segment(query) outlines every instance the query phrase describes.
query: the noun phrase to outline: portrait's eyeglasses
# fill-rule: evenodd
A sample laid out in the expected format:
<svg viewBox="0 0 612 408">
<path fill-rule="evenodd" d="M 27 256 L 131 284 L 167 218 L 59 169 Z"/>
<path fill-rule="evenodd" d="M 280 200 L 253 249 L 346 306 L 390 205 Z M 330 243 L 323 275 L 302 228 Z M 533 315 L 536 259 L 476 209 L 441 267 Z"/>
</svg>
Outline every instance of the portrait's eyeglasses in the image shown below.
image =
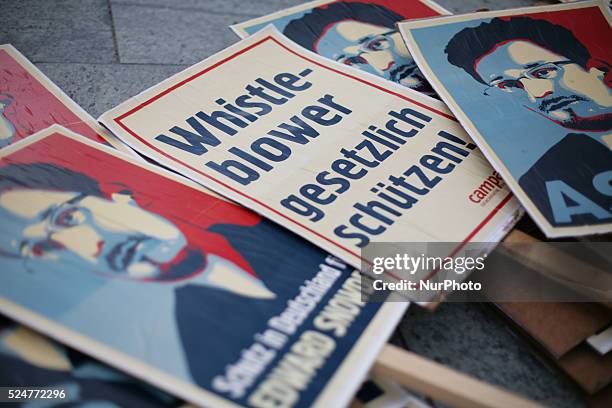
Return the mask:
<svg viewBox="0 0 612 408">
<path fill-rule="evenodd" d="M 390 48 L 389 37 L 397 32 L 395 30 L 391 30 L 372 37 L 368 36 L 360 40 L 360 45 L 358 53 L 355 55 L 349 55 L 343 54 L 337 57 L 336 61 L 349 65 L 363 64 L 367 64 L 367 61 L 360 55 L 383 50 Z"/>
<path fill-rule="evenodd" d="M 38 257 L 54 251 L 63 249 L 63 246 L 52 239 L 52 235 L 56 232 L 60 230 L 78 225 L 86 221 L 87 216 L 86 211 L 79 206 L 81 201 L 88 195 L 82 193 L 64 202 L 49 208 L 41 214 L 41 219 L 45 224 L 45 229 L 46 237 L 33 240 L 26 239 L 20 242 L 19 251 L 22 257 Z"/>
<path fill-rule="evenodd" d="M 551 79 L 556 77 L 560 70 L 562 70 L 564 65 L 574 63 L 571 61 L 566 60 L 564 61 L 558 61 L 545 63 L 532 67 L 517 78 L 509 79 L 500 79 L 492 81 L 486 89 L 484 90 L 483 95 L 490 96 L 489 92 L 491 89 L 508 93 L 512 93 L 525 88 L 521 80 L 524 79 Z"/>
<path fill-rule="evenodd" d="M 82 193 L 64 202 L 53 208 L 46 219 L 46 229 L 50 234 L 58 230 L 75 226 L 81 224 L 86 221 L 88 211 L 80 207 L 80 202 L 88 195 Z"/>
</svg>

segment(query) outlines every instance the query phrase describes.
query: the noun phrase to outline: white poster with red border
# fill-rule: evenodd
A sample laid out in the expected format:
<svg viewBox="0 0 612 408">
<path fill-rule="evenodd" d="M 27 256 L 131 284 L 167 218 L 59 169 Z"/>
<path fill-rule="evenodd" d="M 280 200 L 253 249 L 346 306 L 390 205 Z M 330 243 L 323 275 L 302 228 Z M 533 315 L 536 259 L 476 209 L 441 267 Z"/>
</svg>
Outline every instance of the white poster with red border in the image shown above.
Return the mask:
<svg viewBox="0 0 612 408">
<path fill-rule="evenodd" d="M 470 241 L 493 242 L 500 240 L 516 220 L 522 208 L 443 103 L 394 83 L 329 60 L 295 45 L 271 26 L 181 72 L 103 114 L 99 120 L 122 140 L 141 153 L 282 225 L 358 268 L 362 266 L 361 250 L 370 242 L 459 242 L 461 246 Z"/>
</svg>

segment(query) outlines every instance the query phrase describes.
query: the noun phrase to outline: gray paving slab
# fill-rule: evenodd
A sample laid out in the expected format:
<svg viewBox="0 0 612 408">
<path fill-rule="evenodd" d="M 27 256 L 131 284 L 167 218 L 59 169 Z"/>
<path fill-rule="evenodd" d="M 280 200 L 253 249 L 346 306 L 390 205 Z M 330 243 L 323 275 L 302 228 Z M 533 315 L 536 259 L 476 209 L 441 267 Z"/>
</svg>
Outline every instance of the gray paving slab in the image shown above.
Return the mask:
<svg viewBox="0 0 612 408">
<path fill-rule="evenodd" d="M 535 2 L 532 0 L 463 0 L 459 1 L 455 0 L 433 0 L 445 8 L 453 13 L 458 14 L 468 13 L 485 8 L 492 10 L 499 10 L 512 8 L 532 6 Z M 548 3 L 552 4 L 556 2 L 551 0 Z M 545 4 L 547 4 L 545 0 L 539 2 Z"/>
<path fill-rule="evenodd" d="M 110 0 L 120 61 L 130 63 L 175 64 L 193 64 L 237 41 L 237 37 L 228 29 L 229 25 L 302 3 L 298 0 L 267 0 L 252 2 L 237 0 L 211 0 L 205 1 L 189 0 L 169 3 L 163 0 Z M 494 9 L 522 6 L 532 4 L 532 0 L 501 0 L 497 2 L 490 0 L 471 0 L 460 2 L 449 0 L 443 0 L 439 3 L 453 12 L 470 12 L 483 7 Z"/>
<path fill-rule="evenodd" d="M 395 344 L 403 346 L 419 354 L 485 381 L 505 388 L 533 399 L 549 407 L 566 408 L 587 406 L 584 395 L 577 386 L 556 369 L 536 357 L 522 338 L 516 338 L 504 320 L 494 311 L 490 305 L 474 303 L 444 303 L 434 313 L 418 307 L 411 307 L 398 327 L 393 340 Z"/>
<path fill-rule="evenodd" d="M 89 113 L 96 118 L 104 112 L 135 95 L 185 68 L 187 66 L 155 65 L 116 64 L 75 64 L 53 63 L 41 63 L 36 65 L 53 81 L 73 99 Z"/>
<path fill-rule="evenodd" d="M 238 37 L 228 28 L 229 25 L 302 3 L 298 0 L 265 0 L 254 2 L 235 0 L 211 0 L 205 1 L 189 0 L 169 3 L 162 0 L 110 0 L 120 62 L 133 63 L 176 64 L 193 64 L 237 41 Z"/>
<path fill-rule="evenodd" d="M 236 35 L 227 26 L 250 16 L 239 14 L 230 14 L 192 8 L 180 9 L 130 4 L 113 4 L 112 8 L 120 61 L 126 63 L 181 64 L 193 64 L 237 41 Z M 135 24 L 136 20 L 146 22 L 142 24 Z"/>
<path fill-rule="evenodd" d="M 298 0 L 259 0 L 255 1 L 233 0 L 186 0 L 171 2 L 164 0 L 110 0 L 113 5 L 123 4 L 126 5 L 137 5 L 178 10 L 191 11 L 189 10 L 207 11 L 217 13 L 224 13 L 255 16 L 260 16 L 296 5 L 304 3 L 304 1 Z"/>
<path fill-rule="evenodd" d="M 107 0 L 69 0 L 47 1 L 25 0 L 1 0 L 0 5 L 1 14 L 0 23 L 0 44 L 11 43 L 34 62 L 80 62 L 87 63 L 116 61 L 112 24 Z"/>
</svg>

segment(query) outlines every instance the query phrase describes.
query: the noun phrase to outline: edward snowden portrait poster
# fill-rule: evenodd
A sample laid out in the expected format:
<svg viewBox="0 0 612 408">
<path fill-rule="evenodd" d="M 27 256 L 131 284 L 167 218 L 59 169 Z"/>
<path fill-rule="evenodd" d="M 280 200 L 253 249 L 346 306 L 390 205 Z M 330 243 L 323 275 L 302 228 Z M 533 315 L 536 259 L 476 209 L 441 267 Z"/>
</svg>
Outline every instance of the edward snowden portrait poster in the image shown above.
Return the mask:
<svg viewBox="0 0 612 408">
<path fill-rule="evenodd" d="M 611 87 L 612 33 L 610 11 L 604 2 L 589 2 L 479 13 L 400 23 L 399 27 L 414 57 L 425 76 L 517 196 L 541 229 L 550 237 L 572 236 L 612 232 L 612 91 Z"/>
<path fill-rule="evenodd" d="M 345 406 L 357 390 L 378 353 L 407 307 L 407 303 L 368 303 L 362 297 L 360 273 L 306 241 L 246 209 L 212 196 L 200 187 L 158 167 L 138 162 L 56 125 L 0 151 L 0 311 L 16 321 L 197 405 L 220 407 L 242 405 L 265 407 L 270 400 L 286 406 Z"/>
</svg>

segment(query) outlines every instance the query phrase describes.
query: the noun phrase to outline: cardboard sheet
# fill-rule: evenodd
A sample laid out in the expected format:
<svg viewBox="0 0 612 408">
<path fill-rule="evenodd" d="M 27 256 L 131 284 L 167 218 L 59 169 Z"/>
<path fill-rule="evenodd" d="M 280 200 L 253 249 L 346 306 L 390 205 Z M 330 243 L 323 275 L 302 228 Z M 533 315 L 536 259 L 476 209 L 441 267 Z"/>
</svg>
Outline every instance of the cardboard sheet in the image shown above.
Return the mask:
<svg viewBox="0 0 612 408">
<path fill-rule="evenodd" d="M 606 307 L 592 303 L 571 303 L 549 302 L 544 303 L 526 302 L 519 303 L 501 302 L 497 304 L 515 323 L 542 346 L 550 355 L 557 359 L 564 355 L 601 329 L 612 323 L 612 315 Z"/>
</svg>

